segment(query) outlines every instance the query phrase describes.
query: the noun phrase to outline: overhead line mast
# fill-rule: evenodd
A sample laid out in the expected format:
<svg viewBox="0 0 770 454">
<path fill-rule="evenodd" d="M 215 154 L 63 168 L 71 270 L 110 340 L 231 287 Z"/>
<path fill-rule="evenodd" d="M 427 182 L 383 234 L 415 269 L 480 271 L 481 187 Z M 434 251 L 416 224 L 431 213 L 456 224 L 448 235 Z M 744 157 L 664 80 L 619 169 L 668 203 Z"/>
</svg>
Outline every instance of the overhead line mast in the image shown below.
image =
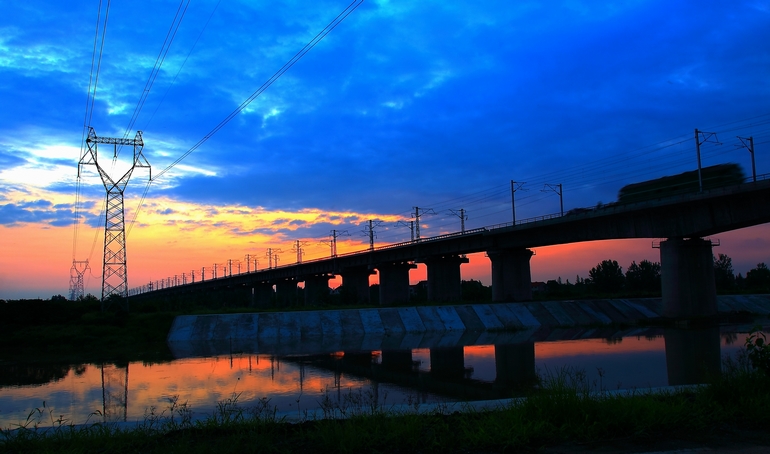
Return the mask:
<svg viewBox="0 0 770 454">
<path fill-rule="evenodd" d="M 81 165 L 96 165 L 106 191 L 105 228 L 104 253 L 102 279 L 102 311 L 105 311 L 105 299 L 113 295 L 128 297 L 124 203 L 124 191 L 133 172 L 137 167 L 150 169 L 151 180 L 151 166 L 142 153 L 144 144 L 141 131 L 137 131 L 135 139 L 98 137 L 93 128 L 89 126 L 88 136 L 86 140 L 87 149 L 81 157 L 78 166 L 78 177 L 80 177 Z M 113 145 L 113 156 L 117 156 L 117 145 L 124 145 L 133 146 L 134 154 L 131 166 L 119 179 L 113 180 L 103 168 L 98 164 L 98 144 L 104 144 Z M 127 300 L 124 309 L 128 311 Z"/>
</svg>

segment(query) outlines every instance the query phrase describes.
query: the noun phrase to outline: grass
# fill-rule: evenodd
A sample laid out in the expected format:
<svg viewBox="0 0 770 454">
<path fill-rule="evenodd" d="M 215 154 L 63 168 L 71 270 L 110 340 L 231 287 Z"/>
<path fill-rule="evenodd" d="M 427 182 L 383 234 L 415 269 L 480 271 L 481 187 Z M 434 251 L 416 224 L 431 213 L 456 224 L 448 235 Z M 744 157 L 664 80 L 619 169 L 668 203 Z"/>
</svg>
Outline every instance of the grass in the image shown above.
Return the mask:
<svg viewBox="0 0 770 454">
<path fill-rule="evenodd" d="M 724 373 L 705 386 L 656 393 L 646 392 L 611 393 L 603 390 L 600 383 L 589 383 L 584 372 L 567 369 L 542 378 L 541 386 L 525 399 L 513 400 L 506 406 L 493 411 L 448 412 L 446 408 L 428 413 L 410 413 L 382 408 L 365 395 L 353 394 L 341 403 L 328 403 L 322 408 L 328 418 L 308 419 L 298 423 L 288 423 L 279 418 L 266 399 L 253 408 L 241 408 L 235 395 L 221 402 L 214 413 L 202 420 L 191 420 L 189 406 L 173 401 L 165 410 L 149 409 L 144 421 L 131 430 L 97 424 L 76 427 L 61 423 L 46 431 L 36 427 L 34 417 L 19 430 L 2 432 L 0 449 L 9 452 L 70 452 L 161 453 L 326 452 L 358 453 L 363 452 L 535 452 L 546 448 L 580 452 L 608 447 L 623 451 L 643 450 L 664 443 L 719 444 L 749 437 L 755 443 L 770 447 L 770 377 L 765 372 L 753 370 L 744 355 L 743 361 L 725 363 Z M 38 410 L 37 417 L 46 417 L 44 410 Z"/>
</svg>

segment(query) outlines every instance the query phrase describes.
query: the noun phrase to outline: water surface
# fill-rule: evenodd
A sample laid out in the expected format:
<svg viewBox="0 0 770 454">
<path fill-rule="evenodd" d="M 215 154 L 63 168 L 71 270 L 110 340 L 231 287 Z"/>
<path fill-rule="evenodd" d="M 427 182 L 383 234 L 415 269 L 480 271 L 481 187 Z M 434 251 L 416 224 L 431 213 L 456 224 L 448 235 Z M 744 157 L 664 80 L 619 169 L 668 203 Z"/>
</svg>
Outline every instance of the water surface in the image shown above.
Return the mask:
<svg viewBox="0 0 770 454">
<path fill-rule="evenodd" d="M 346 408 L 353 404 L 374 405 L 383 408 L 404 404 L 415 407 L 428 403 L 499 399 L 523 395 L 533 384 L 536 377 L 557 373 L 565 368 L 582 371 L 596 389 L 643 389 L 705 382 L 708 376 L 719 373 L 723 358 L 736 356 L 746 337 L 746 326 L 725 326 L 701 329 L 680 330 L 656 328 L 634 329 L 594 338 L 585 330 L 580 335 L 568 330 L 540 335 L 541 340 L 495 345 L 434 346 L 392 350 L 331 352 L 284 356 L 245 352 L 228 352 L 202 357 L 190 356 L 163 363 L 85 364 L 70 365 L 29 363 L 0 367 L 0 427 L 5 428 L 28 424 L 54 425 L 57 420 L 76 424 L 106 421 L 145 421 L 161 414 L 168 416 L 183 403 L 193 417 L 206 417 L 230 399 L 245 409 L 264 408 L 301 417 L 305 412 L 324 407 Z M 30 411 L 41 409 L 30 418 Z M 187 355 L 195 349 L 184 348 Z"/>
</svg>

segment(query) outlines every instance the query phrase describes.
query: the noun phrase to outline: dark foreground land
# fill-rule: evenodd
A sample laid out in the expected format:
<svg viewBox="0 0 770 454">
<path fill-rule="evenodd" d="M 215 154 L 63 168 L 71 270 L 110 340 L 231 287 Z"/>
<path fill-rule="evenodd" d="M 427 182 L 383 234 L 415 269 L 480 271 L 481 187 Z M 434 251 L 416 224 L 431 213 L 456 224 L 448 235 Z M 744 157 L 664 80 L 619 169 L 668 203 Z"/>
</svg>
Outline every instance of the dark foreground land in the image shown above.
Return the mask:
<svg viewBox="0 0 770 454">
<path fill-rule="evenodd" d="M 770 452 L 770 354 L 765 343 L 759 348 L 754 337 L 753 360 L 749 350 L 737 363 L 726 363 L 723 374 L 702 387 L 652 394 L 643 391 L 624 395 L 608 393 L 587 382 L 582 371 L 567 370 L 543 379 L 535 392 L 496 411 L 474 411 L 407 414 L 367 405 L 354 409 L 327 408 L 332 418 L 289 423 L 277 418 L 266 401 L 262 409 L 242 408 L 235 398 L 222 402 L 208 419 L 192 421 L 183 404 L 160 416 L 152 415 L 129 429 L 102 425 L 72 427 L 57 423 L 42 407 L 23 427 L 0 432 L 0 452 L 205 453 L 290 452 L 439 452 L 462 453 L 517 452 L 571 453 L 650 452 L 706 448 L 718 452 Z M 96 305 L 65 303 L 58 305 L 44 302 L 38 307 L 4 306 L 0 318 L 0 365 L 33 358 L 66 362 L 87 356 L 90 361 L 171 360 L 164 340 L 176 312 L 99 312 Z M 36 429 L 37 422 L 50 426 L 54 420 L 54 429 Z"/>
<path fill-rule="evenodd" d="M 750 448 L 755 452 L 770 451 L 770 377 L 766 372 L 753 369 L 748 361 L 727 364 L 725 373 L 710 384 L 701 387 L 660 393 L 639 392 L 620 395 L 595 390 L 580 371 L 565 371 L 544 380 L 539 390 L 496 411 L 471 411 L 446 414 L 398 414 L 374 407 L 361 407 L 348 413 L 346 418 L 312 420 L 299 423 L 288 423 L 276 418 L 267 405 L 260 409 L 240 408 L 235 400 L 224 401 L 207 420 L 193 421 L 186 417 L 183 406 L 160 418 L 150 417 L 130 430 L 98 425 L 75 427 L 62 426 L 44 431 L 33 426 L 5 432 L 0 437 L 0 451 L 8 452 L 211 453 L 282 452 L 398 452 L 445 453 L 527 452 L 560 453 L 609 452 L 643 452 L 706 448 L 719 452 L 742 452 L 734 450 Z M 331 413 L 339 415 L 339 409 L 329 409 Z"/>
</svg>

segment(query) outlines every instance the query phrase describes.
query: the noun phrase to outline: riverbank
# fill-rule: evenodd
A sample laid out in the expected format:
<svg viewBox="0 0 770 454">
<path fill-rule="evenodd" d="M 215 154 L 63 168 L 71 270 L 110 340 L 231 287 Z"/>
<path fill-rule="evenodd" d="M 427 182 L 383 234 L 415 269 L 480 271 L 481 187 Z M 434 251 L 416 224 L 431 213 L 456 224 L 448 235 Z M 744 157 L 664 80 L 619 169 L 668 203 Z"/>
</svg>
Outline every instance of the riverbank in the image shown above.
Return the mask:
<svg viewBox="0 0 770 454">
<path fill-rule="evenodd" d="M 395 313 L 398 318 L 391 326 L 367 324 L 371 340 L 389 330 L 388 339 L 392 345 L 398 337 L 407 335 L 407 326 L 426 326 L 422 321 L 410 324 L 409 314 L 418 310 L 414 307 L 376 307 L 360 308 L 345 306 L 299 307 L 283 309 L 257 310 L 253 308 L 231 308 L 166 311 L 100 312 L 100 303 L 36 301 L 25 301 L 0 305 L 0 329 L 4 333 L 0 342 L 0 365 L 32 361 L 68 363 L 93 362 L 168 361 L 175 357 L 166 340 L 172 337 L 177 348 L 185 348 L 184 344 L 214 343 L 216 348 L 210 351 L 218 351 L 222 340 L 227 340 L 226 351 L 231 351 L 230 339 L 239 339 L 251 342 L 262 340 L 262 346 L 268 346 L 264 334 L 293 332 L 286 339 L 302 340 L 303 325 L 321 332 L 320 313 L 331 314 L 344 312 L 354 317 L 353 323 L 345 323 L 346 334 L 363 335 L 365 315 L 355 322 L 356 311 L 372 312 Z M 435 332 L 448 332 L 451 338 L 462 331 L 453 328 L 459 320 L 466 328 L 465 333 L 481 335 L 515 333 L 520 337 L 537 332 L 536 337 L 544 333 L 538 326 L 627 327 L 637 325 L 663 325 L 673 323 L 640 313 L 639 307 L 658 315 L 660 298 L 640 298 L 518 303 L 511 310 L 501 309 L 497 305 L 480 303 L 457 304 L 453 314 L 439 331 L 435 329 L 442 321 L 439 305 L 420 306 L 422 314 L 429 314 L 428 326 Z M 749 323 L 770 313 L 770 295 L 719 295 L 718 300 L 719 318 L 705 323 Z M 249 330 L 225 330 L 219 322 L 241 317 L 248 313 L 253 323 L 272 319 L 277 322 L 272 325 L 263 323 L 261 329 L 253 324 Z M 193 322 L 179 327 L 199 325 L 200 329 L 172 333 L 172 327 L 178 316 Z M 341 330 L 343 318 L 325 315 L 332 322 L 325 325 L 336 332 Z M 236 346 L 240 351 L 259 351 L 250 345 Z M 312 322 L 309 326 L 291 322 L 294 318 Z M 335 335 L 326 335 L 327 340 L 334 342 Z M 249 341 L 244 335 L 248 333 L 255 334 Z M 236 332 L 235 336 L 216 334 Z M 291 346 L 292 342 L 283 342 L 284 346 Z M 315 311 L 318 317 L 308 316 Z M 488 316 L 490 310 L 496 319 Z M 290 322 L 282 325 L 283 319 Z"/>
<path fill-rule="evenodd" d="M 750 445 L 770 447 L 770 379 L 767 374 L 749 370 L 747 364 L 728 363 L 724 374 L 708 385 L 661 392 L 640 391 L 612 393 L 596 388 L 580 371 L 564 370 L 552 377 L 544 377 L 540 388 L 524 399 L 511 400 L 496 410 L 456 412 L 434 407 L 427 413 L 404 413 L 365 404 L 346 408 L 330 406 L 325 409 L 329 418 L 287 423 L 272 412 L 268 401 L 260 408 L 240 408 L 236 398 L 222 402 L 208 419 L 195 421 L 186 418 L 184 406 L 178 405 L 172 412 L 151 414 L 131 430 L 99 425 L 76 427 L 61 426 L 45 433 L 28 428 L 4 433 L 0 448 L 8 452 L 161 452 L 165 453 L 320 452 L 593 452 L 637 452 Z M 339 419 L 342 410 L 347 418 Z"/>
<path fill-rule="evenodd" d="M 642 298 L 508 303 L 489 303 L 425 306 L 279 312 L 189 315 L 176 317 L 168 335 L 169 345 L 175 357 L 206 356 L 236 352 L 266 353 L 283 355 L 320 353 L 340 351 L 361 351 L 460 346 L 487 344 L 513 344 L 545 340 L 554 332 L 561 338 L 568 338 L 563 331 L 572 330 L 574 339 L 593 336 L 602 331 L 608 334 L 607 327 L 652 326 L 671 326 L 682 322 L 662 317 L 662 300 L 658 298 Z M 767 317 L 770 313 L 770 295 L 718 296 L 719 317 L 688 322 L 714 325 L 726 320 L 749 319 L 753 316 Z"/>
</svg>

